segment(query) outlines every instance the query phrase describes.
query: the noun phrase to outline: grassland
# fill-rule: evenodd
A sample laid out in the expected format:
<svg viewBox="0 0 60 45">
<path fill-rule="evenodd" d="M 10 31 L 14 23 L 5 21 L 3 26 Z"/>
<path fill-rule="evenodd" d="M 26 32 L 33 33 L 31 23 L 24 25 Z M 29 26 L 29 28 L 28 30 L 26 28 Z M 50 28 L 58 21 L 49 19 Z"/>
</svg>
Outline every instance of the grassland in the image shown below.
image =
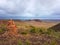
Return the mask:
<svg viewBox="0 0 60 45">
<path fill-rule="evenodd" d="M 6 34 L 8 36 L 3 37 L 2 35 L 6 32 L 6 28 L 4 27 L 6 27 L 6 23 L 4 23 L 0 24 L 0 45 L 60 45 L 60 32 L 58 30 L 56 33 L 56 31 L 52 29 L 48 29 L 48 28 L 58 24 L 60 22 L 45 22 L 41 21 L 43 22 L 33 21 L 15 21 L 15 23 L 18 29 L 18 34 L 20 34 L 16 37 L 10 37 Z M 1 22 L 1 21 L 0 20 L 0 22 Z"/>
</svg>

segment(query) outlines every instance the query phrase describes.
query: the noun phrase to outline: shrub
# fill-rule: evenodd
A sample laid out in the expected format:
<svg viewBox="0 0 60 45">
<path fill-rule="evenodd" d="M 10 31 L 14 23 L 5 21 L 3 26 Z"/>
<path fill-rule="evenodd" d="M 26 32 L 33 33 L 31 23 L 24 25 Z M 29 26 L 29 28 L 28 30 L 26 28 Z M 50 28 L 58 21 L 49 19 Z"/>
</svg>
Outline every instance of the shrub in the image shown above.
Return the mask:
<svg viewBox="0 0 60 45">
<path fill-rule="evenodd" d="M 50 35 L 51 34 L 55 32 L 55 31 L 51 29 L 47 29 L 47 30 L 46 34 Z"/>
<path fill-rule="evenodd" d="M 44 45 L 49 45 L 49 43 L 48 42 L 44 42 Z"/>
<path fill-rule="evenodd" d="M 38 34 L 39 33 L 44 34 L 46 31 L 46 29 L 41 27 L 42 28 L 38 28 L 31 26 L 30 32 L 33 33 L 37 33 Z"/>
<path fill-rule="evenodd" d="M 3 33 L 3 30 L 0 29 L 0 34 Z"/>
<path fill-rule="evenodd" d="M 30 41 L 28 40 L 26 40 L 25 45 L 30 45 Z"/>
<path fill-rule="evenodd" d="M 6 30 L 6 29 L 5 25 L 1 25 L 0 32 L 0 34 L 4 33 Z"/>
<path fill-rule="evenodd" d="M 50 44 L 51 45 L 57 45 L 57 44 L 56 40 L 52 40 Z"/>
<path fill-rule="evenodd" d="M 27 33 L 28 32 L 25 31 L 21 32 L 21 34 L 26 35 Z"/>
<path fill-rule="evenodd" d="M 45 28 L 38 28 L 38 33 L 43 34 L 45 34 L 46 30 Z"/>
<path fill-rule="evenodd" d="M 42 31 L 44 31 L 41 27 L 39 30 L 39 33 L 44 34 L 44 32 Z"/>
<path fill-rule="evenodd" d="M 36 31 L 35 27 L 31 27 L 30 32 L 32 33 L 36 33 Z"/>
<path fill-rule="evenodd" d="M 60 32 L 55 32 L 54 34 L 55 38 L 60 38 Z"/>
<path fill-rule="evenodd" d="M 18 45 L 23 45 L 21 40 L 18 40 Z"/>
</svg>

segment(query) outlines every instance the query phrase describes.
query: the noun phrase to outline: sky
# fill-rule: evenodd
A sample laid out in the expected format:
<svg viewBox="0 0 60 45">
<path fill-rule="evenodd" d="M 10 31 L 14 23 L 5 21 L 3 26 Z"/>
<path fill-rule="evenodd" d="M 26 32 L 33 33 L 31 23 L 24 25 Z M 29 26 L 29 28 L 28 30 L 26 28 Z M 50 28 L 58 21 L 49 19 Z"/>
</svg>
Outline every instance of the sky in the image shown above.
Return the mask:
<svg viewBox="0 0 60 45">
<path fill-rule="evenodd" d="M 60 19 L 60 0 L 0 0 L 0 19 L 13 19 L 11 18 L 18 19 L 30 19 L 28 18 L 33 19 L 31 18 L 35 19 L 33 18 L 40 19 Z"/>
</svg>

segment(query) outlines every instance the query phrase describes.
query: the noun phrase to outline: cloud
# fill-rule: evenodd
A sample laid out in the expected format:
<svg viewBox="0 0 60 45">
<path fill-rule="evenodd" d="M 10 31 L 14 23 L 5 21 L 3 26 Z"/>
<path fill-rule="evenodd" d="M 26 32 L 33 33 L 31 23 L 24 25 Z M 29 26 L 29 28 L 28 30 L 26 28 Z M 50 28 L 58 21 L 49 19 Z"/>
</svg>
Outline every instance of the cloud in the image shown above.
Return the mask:
<svg viewBox="0 0 60 45">
<path fill-rule="evenodd" d="M 58 17 L 59 14 L 60 15 L 60 0 L 0 0 L 0 17 L 1 15 L 5 16 L 3 15 L 8 16 L 17 16 L 21 18 L 22 17 L 41 17 L 39 18 L 44 17 L 42 18 L 46 17 L 46 18 L 50 17 L 51 19 L 51 17 L 55 18 L 56 16 L 54 15 L 58 15 L 57 16 L 57 18 L 60 17 L 59 15 Z"/>
</svg>

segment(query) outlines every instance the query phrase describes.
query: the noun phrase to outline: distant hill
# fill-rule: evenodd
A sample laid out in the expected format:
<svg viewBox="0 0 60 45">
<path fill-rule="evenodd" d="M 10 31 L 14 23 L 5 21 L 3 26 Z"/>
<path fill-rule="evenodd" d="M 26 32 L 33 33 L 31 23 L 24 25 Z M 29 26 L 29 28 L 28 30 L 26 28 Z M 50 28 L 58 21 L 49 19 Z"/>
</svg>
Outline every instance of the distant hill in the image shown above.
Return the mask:
<svg viewBox="0 0 60 45">
<path fill-rule="evenodd" d="M 29 20 L 25 20 L 28 21 L 33 21 L 42 22 L 42 20 L 38 19 L 31 19 Z"/>
<path fill-rule="evenodd" d="M 36 27 L 40 27 L 47 28 L 51 27 L 59 23 L 60 22 L 48 22 L 38 19 L 32 19 L 30 20 L 14 20 L 15 24 L 18 25 L 31 25 Z M 0 25 L 3 24 L 5 24 L 6 25 L 8 20 L 0 20 Z"/>
<path fill-rule="evenodd" d="M 60 22 L 60 19 L 44 19 L 41 21 L 52 22 Z"/>
</svg>

